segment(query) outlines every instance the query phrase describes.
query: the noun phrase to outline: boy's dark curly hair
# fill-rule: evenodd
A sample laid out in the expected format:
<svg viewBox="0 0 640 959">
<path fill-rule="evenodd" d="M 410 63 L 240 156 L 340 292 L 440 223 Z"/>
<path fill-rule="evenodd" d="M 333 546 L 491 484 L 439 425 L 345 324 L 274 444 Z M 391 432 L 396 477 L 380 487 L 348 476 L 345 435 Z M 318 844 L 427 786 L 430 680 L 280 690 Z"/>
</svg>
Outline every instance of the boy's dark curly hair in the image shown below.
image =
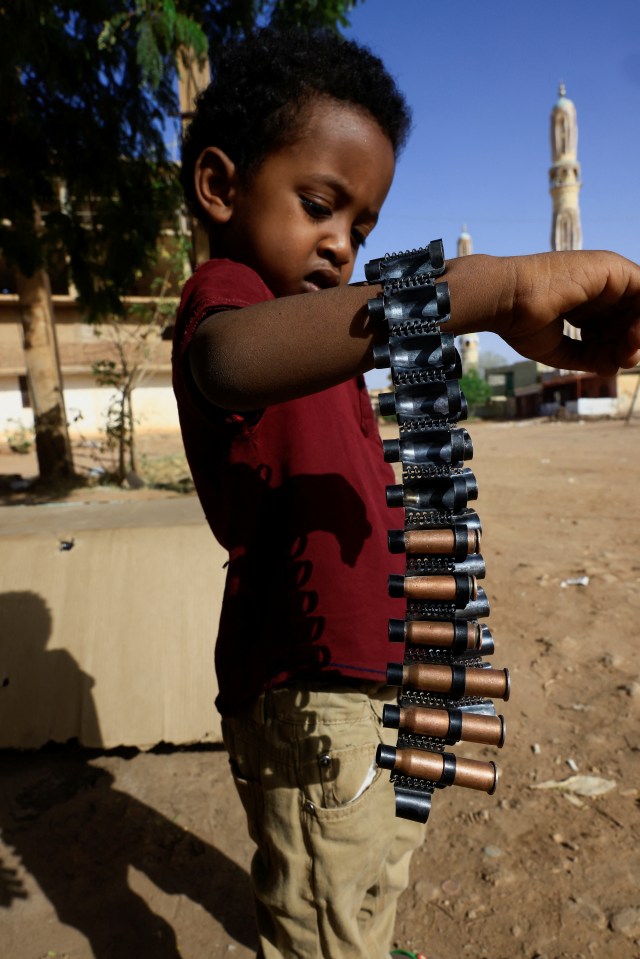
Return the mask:
<svg viewBox="0 0 640 959">
<path fill-rule="evenodd" d="M 315 97 L 328 97 L 363 109 L 373 117 L 388 137 L 397 156 L 407 138 L 411 120 L 409 108 L 381 60 L 367 49 L 328 30 L 314 31 L 299 29 L 280 31 L 265 28 L 246 39 L 229 44 L 223 51 L 216 65 L 212 84 L 197 98 L 195 115 L 187 131 L 182 150 L 181 180 L 188 205 L 196 216 L 201 215 L 194 188 L 194 170 L 197 159 L 207 146 L 216 146 L 225 151 L 234 162 L 241 176 L 248 178 L 270 153 L 295 139 L 302 123 L 301 108 Z"/>
</svg>

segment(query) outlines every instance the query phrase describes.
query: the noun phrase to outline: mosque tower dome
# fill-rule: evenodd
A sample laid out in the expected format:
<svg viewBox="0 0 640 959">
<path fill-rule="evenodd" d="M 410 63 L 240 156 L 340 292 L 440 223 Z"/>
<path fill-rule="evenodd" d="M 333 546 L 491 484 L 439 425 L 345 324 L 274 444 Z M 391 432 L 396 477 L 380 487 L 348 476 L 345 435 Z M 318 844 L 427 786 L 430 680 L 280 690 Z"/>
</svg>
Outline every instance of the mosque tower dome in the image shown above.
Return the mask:
<svg viewBox="0 0 640 959">
<path fill-rule="evenodd" d="M 578 195 L 581 187 L 580 172 L 580 165 L 577 159 L 578 130 L 575 104 L 566 95 L 565 85 L 560 83 L 558 98 L 551 112 L 550 125 L 550 132 L 552 163 L 549 173 L 550 181 L 550 190 L 553 206 L 551 241 L 552 250 L 561 251 L 582 249 L 582 236 Z"/>
<path fill-rule="evenodd" d="M 462 335 L 459 339 L 458 344 L 462 363 L 463 373 L 473 368 L 477 369 L 479 360 L 479 338 L 477 333 L 470 333 Z M 462 230 L 457 241 L 457 257 L 473 254 L 473 245 L 471 236 L 467 230 L 466 225 L 463 225 Z"/>
</svg>

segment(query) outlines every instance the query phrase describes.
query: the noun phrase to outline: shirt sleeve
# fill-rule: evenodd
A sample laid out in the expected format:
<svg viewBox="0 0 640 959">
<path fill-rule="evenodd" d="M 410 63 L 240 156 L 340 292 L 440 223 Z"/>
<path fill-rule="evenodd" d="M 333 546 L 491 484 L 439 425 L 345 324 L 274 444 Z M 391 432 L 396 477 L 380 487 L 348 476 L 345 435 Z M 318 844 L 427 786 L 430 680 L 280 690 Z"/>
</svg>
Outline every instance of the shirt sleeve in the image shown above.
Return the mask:
<svg viewBox="0 0 640 959">
<path fill-rule="evenodd" d="M 197 389 L 191 375 L 186 354 L 196 331 L 203 320 L 214 313 L 237 309 L 274 299 L 273 295 L 255 271 L 246 265 L 223 259 L 206 261 L 185 284 L 178 310 L 174 332 L 172 357 L 173 385 L 181 419 L 190 416 L 220 425 L 224 422 L 238 424 L 243 422 L 254 423 L 259 419 L 259 413 L 243 415 L 223 410 L 207 402 Z"/>
<path fill-rule="evenodd" d="M 227 260 L 210 260 L 201 266 L 187 282 L 183 291 L 179 308 L 174 336 L 174 351 L 183 356 L 187 349 L 199 325 L 205 318 L 213 313 L 233 309 L 238 309 L 273 299 L 273 295 L 255 271 L 246 265 Z"/>
</svg>

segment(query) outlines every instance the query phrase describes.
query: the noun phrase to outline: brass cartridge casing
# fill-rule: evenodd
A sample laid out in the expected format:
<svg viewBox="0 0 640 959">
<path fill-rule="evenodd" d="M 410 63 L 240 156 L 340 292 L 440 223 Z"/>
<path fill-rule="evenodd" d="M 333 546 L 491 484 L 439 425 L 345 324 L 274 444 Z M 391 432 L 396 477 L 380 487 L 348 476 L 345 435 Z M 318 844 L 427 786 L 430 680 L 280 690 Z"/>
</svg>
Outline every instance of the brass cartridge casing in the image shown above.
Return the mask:
<svg viewBox="0 0 640 959">
<path fill-rule="evenodd" d="M 508 700 L 510 691 L 510 679 L 508 670 L 473 667 L 464 668 L 464 688 L 460 695 L 494 698 Z M 445 693 L 450 692 L 454 681 L 454 670 L 449 665 L 435 665 L 418 663 L 402 667 L 402 685 L 408 685 L 420 690 Z"/>
<path fill-rule="evenodd" d="M 428 600 L 436 602 L 453 602 L 456 598 L 458 587 L 455 576 L 407 576 L 404 581 L 404 594 L 408 599 L 417 600 Z M 477 582 L 475 577 L 469 577 L 471 598 L 475 600 L 477 596 Z"/>
<path fill-rule="evenodd" d="M 453 622 L 411 621 L 407 621 L 405 627 L 406 640 L 416 645 L 431 646 L 447 648 L 454 644 L 455 636 L 455 627 Z M 470 622 L 466 624 L 467 636 L 467 649 L 479 649 L 481 644 L 481 630 L 479 624 L 475 622 Z"/>
<path fill-rule="evenodd" d="M 495 746 L 501 749 L 504 743 L 506 733 L 504 716 L 486 716 L 469 713 L 464 713 L 462 720 L 462 740 Z"/>
<path fill-rule="evenodd" d="M 446 740 L 450 730 L 450 715 L 448 710 L 414 706 L 400 707 L 399 726 L 412 732 Z M 460 737 L 462 741 L 474 742 L 501 748 L 505 737 L 505 725 L 503 716 L 489 716 L 463 712 L 461 719 Z"/>
<path fill-rule="evenodd" d="M 441 781 L 444 775 L 445 759 L 444 754 L 412 749 L 397 749 L 394 770 L 405 775 L 423 779 L 437 783 Z M 492 794 L 496 788 L 498 776 L 497 769 L 494 763 L 460 758 L 455 757 L 455 773 L 451 784 L 486 792 Z"/>
<path fill-rule="evenodd" d="M 429 530 L 416 530 L 406 531 L 404 535 L 405 547 L 406 552 L 412 554 L 437 555 L 452 555 L 455 551 L 455 538 L 453 529 L 433 529 Z M 468 529 L 468 553 L 472 554 L 480 552 L 480 531 L 476 529 Z"/>
</svg>

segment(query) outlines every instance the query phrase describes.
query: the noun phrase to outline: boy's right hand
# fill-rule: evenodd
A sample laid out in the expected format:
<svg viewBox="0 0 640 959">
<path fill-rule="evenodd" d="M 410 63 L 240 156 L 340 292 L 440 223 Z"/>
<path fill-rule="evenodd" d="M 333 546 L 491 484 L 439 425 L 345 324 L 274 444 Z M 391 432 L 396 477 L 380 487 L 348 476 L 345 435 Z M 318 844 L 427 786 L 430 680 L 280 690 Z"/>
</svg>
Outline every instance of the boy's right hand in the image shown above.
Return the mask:
<svg viewBox="0 0 640 959">
<path fill-rule="evenodd" d="M 479 255 L 448 261 L 446 277 L 451 289 L 452 317 L 446 328 L 455 334 L 488 330 L 498 334 L 521 355 L 556 368 L 594 372 L 612 376 L 620 367 L 630 368 L 640 361 L 640 266 L 616 254 L 603 251 L 574 251 L 501 258 Z M 575 340 L 563 333 L 564 319 L 581 331 L 582 340 Z"/>
</svg>

